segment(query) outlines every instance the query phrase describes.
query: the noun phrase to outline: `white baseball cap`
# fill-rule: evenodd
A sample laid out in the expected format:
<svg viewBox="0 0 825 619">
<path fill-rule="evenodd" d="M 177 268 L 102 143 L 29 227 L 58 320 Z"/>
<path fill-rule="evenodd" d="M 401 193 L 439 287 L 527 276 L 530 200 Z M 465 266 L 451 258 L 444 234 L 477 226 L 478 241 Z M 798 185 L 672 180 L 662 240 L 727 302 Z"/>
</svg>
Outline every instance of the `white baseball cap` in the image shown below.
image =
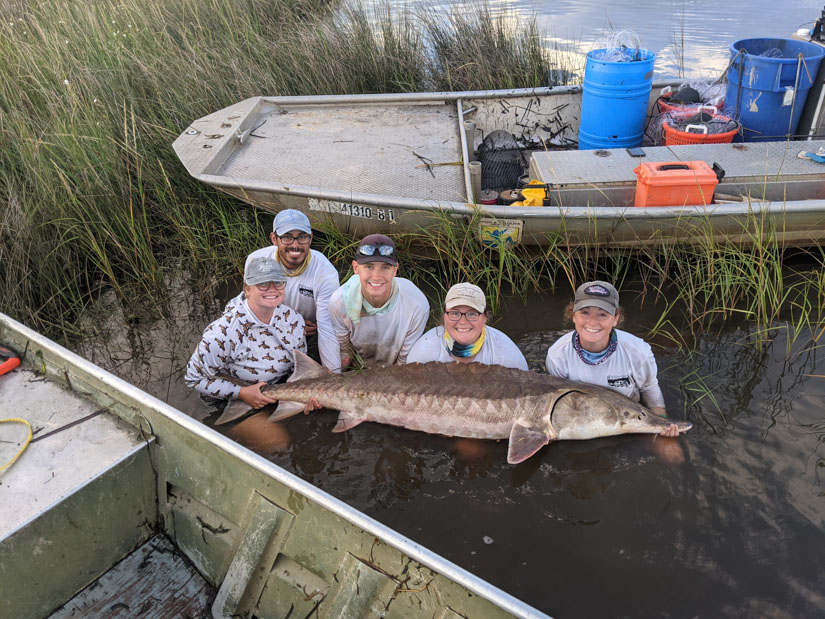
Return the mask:
<svg viewBox="0 0 825 619">
<path fill-rule="evenodd" d="M 486 302 L 484 293 L 479 286 L 469 283 L 464 282 L 455 285 L 450 288 L 445 298 L 445 310 L 449 310 L 458 306 L 467 306 L 472 308 L 479 312 L 483 313 L 486 308 Z"/>
</svg>

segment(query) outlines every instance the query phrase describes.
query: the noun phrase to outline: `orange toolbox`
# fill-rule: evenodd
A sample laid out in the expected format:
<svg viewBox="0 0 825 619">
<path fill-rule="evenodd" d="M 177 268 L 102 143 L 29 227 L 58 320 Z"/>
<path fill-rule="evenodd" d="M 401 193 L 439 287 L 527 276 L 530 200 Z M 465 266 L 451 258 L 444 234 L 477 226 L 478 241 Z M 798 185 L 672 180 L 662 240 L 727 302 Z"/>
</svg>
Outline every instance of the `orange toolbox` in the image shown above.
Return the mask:
<svg viewBox="0 0 825 619">
<path fill-rule="evenodd" d="M 713 198 L 714 190 L 719 181 L 717 174 L 705 161 L 688 161 L 684 162 L 657 162 L 643 163 L 634 169 L 637 176 L 635 199 L 634 205 L 638 207 L 651 206 L 674 206 L 711 204 Z"/>
</svg>

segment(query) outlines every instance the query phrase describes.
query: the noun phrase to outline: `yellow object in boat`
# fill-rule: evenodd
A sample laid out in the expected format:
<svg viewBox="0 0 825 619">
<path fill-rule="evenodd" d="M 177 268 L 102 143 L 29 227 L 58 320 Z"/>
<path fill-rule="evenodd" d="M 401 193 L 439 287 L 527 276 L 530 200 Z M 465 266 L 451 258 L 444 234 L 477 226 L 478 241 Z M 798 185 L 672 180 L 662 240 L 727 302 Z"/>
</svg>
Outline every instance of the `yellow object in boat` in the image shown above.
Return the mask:
<svg viewBox="0 0 825 619">
<path fill-rule="evenodd" d="M 546 185 L 540 181 L 532 180 L 529 184 L 524 187 L 521 191 L 524 198 L 522 205 L 527 206 L 543 206 L 547 196 Z"/>
</svg>

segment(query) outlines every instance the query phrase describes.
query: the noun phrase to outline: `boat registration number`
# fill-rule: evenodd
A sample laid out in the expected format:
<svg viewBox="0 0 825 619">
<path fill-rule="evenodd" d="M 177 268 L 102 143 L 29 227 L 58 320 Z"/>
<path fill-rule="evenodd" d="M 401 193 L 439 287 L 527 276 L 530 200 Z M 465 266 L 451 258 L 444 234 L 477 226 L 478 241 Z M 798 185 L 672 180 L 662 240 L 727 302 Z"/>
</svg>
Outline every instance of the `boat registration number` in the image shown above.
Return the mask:
<svg viewBox="0 0 825 619">
<path fill-rule="evenodd" d="M 313 198 L 308 198 L 308 204 L 310 210 L 361 218 L 368 219 L 376 219 L 380 221 L 394 221 L 395 218 L 393 209 L 339 202 Z"/>
</svg>

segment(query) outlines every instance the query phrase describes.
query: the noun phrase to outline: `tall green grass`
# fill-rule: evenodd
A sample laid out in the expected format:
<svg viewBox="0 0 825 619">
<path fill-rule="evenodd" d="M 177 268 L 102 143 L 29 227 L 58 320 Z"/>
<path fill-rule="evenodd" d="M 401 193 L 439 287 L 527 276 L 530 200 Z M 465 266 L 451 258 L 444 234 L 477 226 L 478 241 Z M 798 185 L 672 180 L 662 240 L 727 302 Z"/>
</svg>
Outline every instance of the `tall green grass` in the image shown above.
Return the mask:
<svg viewBox="0 0 825 619">
<path fill-rule="evenodd" d="M 419 18 L 404 9 L 392 13 L 386 4 L 372 14 L 361 7 L 328 0 L 147 0 L 143 2 L 52 0 L 0 2 L 0 309 L 51 333 L 72 330 L 76 315 L 101 287 L 113 287 L 123 301 L 164 300 L 163 270 L 172 264 L 217 281 L 237 271 L 246 253 L 265 239 L 269 218 L 192 180 L 175 157 L 170 143 L 192 120 L 253 95 L 336 94 L 541 85 L 555 66 L 539 45 L 534 23 L 514 32 L 504 18 L 493 18 L 483 3 L 475 11 L 443 21 Z M 477 46 L 466 48 L 460 38 L 472 30 Z M 508 68 L 509 83 L 499 83 L 503 67 Z M 476 66 L 457 80 L 458 67 Z"/>
<path fill-rule="evenodd" d="M 484 288 L 493 311 L 498 309 L 502 295 L 526 297 L 528 293 L 550 290 L 569 290 L 571 299 L 576 287 L 585 281 L 599 279 L 613 282 L 622 292 L 622 305 L 631 313 L 650 303 L 661 309 L 658 321 L 647 326 L 652 337 L 689 350 L 702 334 L 718 329 L 728 329 L 732 323 L 752 325 L 752 338 L 757 345 L 773 337 L 778 329 L 789 331 L 789 346 L 802 333 L 813 333 L 816 340 L 823 336 L 823 310 L 825 299 L 825 249 L 789 250 L 782 245 L 774 228 L 762 215 L 752 214 L 742 223 L 735 240 L 719 241 L 708 224 L 694 224 L 691 230 L 684 224 L 684 237 L 693 236 L 693 242 L 678 242 L 666 237 L 635 248 L 604 247 L 592 239 L 579 239 L 575 243 L 564 227 L 546 238 L 541 246 L 514 245 L 489 246 L 481 242 L 479 210 L 464 220 L 439 212 L 432 213 L 430 223 L 416 231 L 393 235 L 400 252 L 402 274 L 435 294 L 440 302 L 449 286 L 462 280 L 474 283 Z M 358 240 L 331 225 L 323 226 L 323 251 L 340 264 L 349 264 Z"/>
</svg>

